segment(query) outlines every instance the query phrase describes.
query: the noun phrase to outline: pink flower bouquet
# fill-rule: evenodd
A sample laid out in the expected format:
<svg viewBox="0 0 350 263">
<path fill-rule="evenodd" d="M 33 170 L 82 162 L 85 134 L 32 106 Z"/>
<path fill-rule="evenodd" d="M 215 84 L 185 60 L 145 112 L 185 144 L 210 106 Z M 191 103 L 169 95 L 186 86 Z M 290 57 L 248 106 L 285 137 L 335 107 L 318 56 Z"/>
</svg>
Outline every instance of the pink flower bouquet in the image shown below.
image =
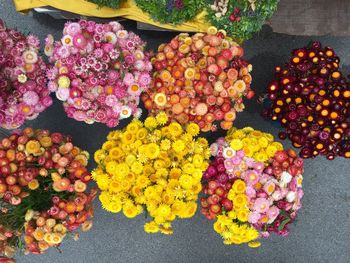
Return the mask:
<svg viewBox="0 0 350 263">
<path fill-rule="evenodd" d="M 5 24 L 0 19 L 0 126 L 7 129 L 14 129 L 19 127 L 27 120 L 35 119 L 39 113 L 43 111 L 53 103 L 47 88 L 46 65 L 38 54 L 40 43 L 39 39 L 35 36 L 31 35 L 27 36 L 15 30 L 6 28 Z"/>
<path fill-rule="evenodd" d="M 303 169 L 303 162 L 292 149 L 284 150 L 280 143 L 274 141 L 271 134 L 261 132 L 248 127 L 240 130 L 231 129 L 226 138 L 221 138 L 215 143 L 211 145 L 211 152 L 215 158 L 210 164 L 203 176 L 204 185 L 202 190 L 207 196 L 201 199 L 202 213 L 210 220 L 216 219 L 214 230 L 222 236 L 225 244 L 238 244 L 247 243 L 252 247 L 257 247 L 261 244 L 256 240 L 261 237 L 267 237 L 273 232 L 285 237 L 289 232 L 288 225 L 296 219 L 297 211 L 301 208 Z"/>
<path fill-rule="evenodd" d="M 91 124 L 95 122 L 103 123 L 110 127 L 116 127 L 121 119 L 127 118 L 132 115 L 136 117 L 141 116 L 141 110 L 138 106 L 141 92 L 148 90 L 151 82 L 151 75 L 152 66 L 150 60 L 150 54 L 144 52 L 145 43 L 135 33 L 126 31 L 118 22 L 110 22 L 106 24 L 99 24 L 92 21 L 81 20 L 76 23 L 72 22 L 66 23 L 61 41 L 54 42 L 53 38 L 50 34 L 46 40 L 45 53 L 55 65 L 48 71 L 49 89 L 56 93 L 57 98 L 63 102 L 68 117 Z"/>
</svg>

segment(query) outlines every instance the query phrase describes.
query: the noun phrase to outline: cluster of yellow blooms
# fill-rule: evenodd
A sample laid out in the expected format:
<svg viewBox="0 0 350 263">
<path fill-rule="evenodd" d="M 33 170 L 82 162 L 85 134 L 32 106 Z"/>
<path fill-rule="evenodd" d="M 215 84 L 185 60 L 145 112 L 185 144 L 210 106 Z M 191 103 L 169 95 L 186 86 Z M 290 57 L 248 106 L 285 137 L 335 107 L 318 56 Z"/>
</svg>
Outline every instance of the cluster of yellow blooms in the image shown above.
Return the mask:
<svg viewBox="0 0 350 263">
<path fill-rule="evenodd" d="M 247 205 L 247 199 L 245 194 L 246 186 L 245 182 L 242 180 L 236 180 L 228 194 L 227 198 L 234 203 L 233 209 L 227 213 L 217 216 L 217 220 L 214 224 L 214 230 L 222 236 L 225 244 L 237 244 L 246 243 L 254 240 L 259 237 L 259 232 L 255 228 L 251 226 L 247 223 L 248 219 L 249 209 Z"/>
<path fill-rule="evenodd" d="M 160 112 L 156 117 L 148 117 L 143 123 L 135 118 L 123 131 L 114 131 L 109 134 L 101 149 L 95 152 L 94 158 L 99 166 L 91 173 L 102 191 L 99 197 L 103 207 L 108 211 L 115 213 L 122 211 L 127 218 L 134 218 L 145 210 L 154 220 L 145 224 L 144 231 L 151 233 L 160 232 L 166 234 L 172 234 L 171 222 L 178 218 L 190 218 L 196 213 L 198 195 L 202 189 L 201 184 L 202 173 L 207 169 L 210 152 L 207 140 L 203 138 L 194 139 L 199 132 L 199 125 L 192 123 L 188 124 L 185 131 L 179 123 L 173 122 L 168 125 L 168 117 L 164 112 Z"/>
<path fill-rule="evenodd" d="M 230 142 L 231 149 L 238 151 L 243 149 L 246 156 L 254 158 L 257 162 L 266 162 L 275 155 L 276 151 L 283 150 L 283 146 L 281 143 L 274 141 L 274 138 L 271 134 L 262 132 L 254 129 L 250 127 L 247 127 L 242 129 L 232 128 L 227 132 L 226 141 Z"/>
</svg>

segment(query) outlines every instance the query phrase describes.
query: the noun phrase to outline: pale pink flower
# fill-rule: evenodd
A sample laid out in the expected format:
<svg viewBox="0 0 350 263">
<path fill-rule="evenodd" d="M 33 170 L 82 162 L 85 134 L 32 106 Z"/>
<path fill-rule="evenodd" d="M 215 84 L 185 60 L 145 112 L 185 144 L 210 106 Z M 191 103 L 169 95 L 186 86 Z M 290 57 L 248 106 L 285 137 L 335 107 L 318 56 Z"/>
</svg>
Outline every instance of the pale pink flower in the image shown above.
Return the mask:
<svg viewBox="0 0 350 263">
<path fill-rule="evenodd" d="M 248 216 L 248 222 L 252 224 L 256 224 L 259 220 L 261 217 L 260 213 L 256 212 L 250 212 Z"/>
<path fill-rule="evenodd" d="M 258 212 L 259 213 L 265 213 L 267 210 L 268 212 L 269 206 L 270 208 L 269 201 L 265 198 L 257 198 L 255 201 L 253 206 L 254 210 Z"/>
<path fill-rule="evenodd" d="M 37 93 L 33 91 L 27 91 L 27 92 L 23 94 L 23 102 L 24 102 L 29 105 L 36 105 L 38 103 L 39 99 L 39 97 Z"/>
</svg>

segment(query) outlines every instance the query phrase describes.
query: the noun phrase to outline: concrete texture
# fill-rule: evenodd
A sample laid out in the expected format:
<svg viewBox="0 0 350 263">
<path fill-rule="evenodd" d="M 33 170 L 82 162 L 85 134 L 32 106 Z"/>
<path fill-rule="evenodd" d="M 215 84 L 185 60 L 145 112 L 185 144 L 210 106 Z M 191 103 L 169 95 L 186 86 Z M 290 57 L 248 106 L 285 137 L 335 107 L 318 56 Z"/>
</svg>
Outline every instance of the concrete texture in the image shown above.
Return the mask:
<svg viewBox="0 0 350 263">
<path fill-rule="evenodd" d="M 279 6 L 277 11 L 271 19 L 270 23 L 275 32 L 282 33 L 286 33 L 292 35 L 320 35 L 331 34 L 335 36 L 350 36 L 349 18 L 350 5 L 350 1 L 336 0 L 328 1 L 330 0 L 292 0 L 294 1 L 286 0 L 280 0 Z"/>
<path fill-rule="evenodd" d="M 79 241 L 68 240 L 61 246 L 62 254 L 54 249 L 49 250 L 45 255 L 35 256 L 18 256 L 18 263 L 36 263 L 40 262 L 63 263 L 122 263 L 127 262 L 136 263 L 167 262 L 171 263 L 184 262 L 202 263 L 221 262 L 249 263 L 253 262 L 296 263 L 313 262 L 324 263 L 329 262 L 348 263 L 350 256 L 350 161 L 340 158 L 330 162 L 321 157 L 313 160 L 306 160 L 305 165 L 303 207 L 288 237 L 284 238 L 273 235 L 271 239 L 263 240 L 260 249 L 252 249 L 246 246 L 226 246 L 212 228 L 213 222 L 208 221 L 198 212 L 194 218 L 186 220 L 179 220 L 174 223 L 174 234 L 170 236 L 147 234 L 143 232 L 144 215 L 130 221 L 122 215 L 111 214 L 102 210 L 98 200 L 96 200 L 95 225 L 89 233 L 82 233 Z M 350 62 L 350 38 L 336 37 L 301 37 L 272 33 L 271 28 L 265 27 L 263 31 L 244 44 L 246 57 L 253 65 L 253 85 L 257 95 L 261 95 L 272 76 L 274 67 L 286 61 L 291 49 L 303 46 L 313 39 L 322 41 L 326 45 L 331 45 L 342 59 L 342 67 L 345 72 L 349 72 Z M 110 130 L 103 125 L 95 124 L 90 126 L 67 118 L 60 103 L 56 99 L 54 105 L 45 112 L 36 120 L 27 124 L 36 128 L 44 128 L 71 134 L 76 144 L 92 153 L 99 148 Z M 0 17 L 11 27 L 17 27 L 20 31 L 36 33 L 43 40 L 47 33 L 53 33 L 57 39 L 63 27 L 63 21 L 58 21 L 43 15 L 26 16 L 16 13 L 11 0 L 1 0 L 0 5 Z M 277 125 L 262 119 L 259 114 L 260 106 L 253 100 L 247 103 L 247 109 L 239 115 L 235 125 L 239 127 L 250 126 L 277 135 L 279 129 Z M 175 34 L 144 31 L 138 33 L 149 42 L 149 48 L 155 49 L 160 43 L 170 40 Z M 221 133 L 207 135 L 210 142 L 216 139 Z M 290 146 L 286 140 L 283 145 Z M 127 28 L 132 28 L 136 25 L 132 24 Z M 94 166 L 91 160 L 90 168 Z"/>
</svg>

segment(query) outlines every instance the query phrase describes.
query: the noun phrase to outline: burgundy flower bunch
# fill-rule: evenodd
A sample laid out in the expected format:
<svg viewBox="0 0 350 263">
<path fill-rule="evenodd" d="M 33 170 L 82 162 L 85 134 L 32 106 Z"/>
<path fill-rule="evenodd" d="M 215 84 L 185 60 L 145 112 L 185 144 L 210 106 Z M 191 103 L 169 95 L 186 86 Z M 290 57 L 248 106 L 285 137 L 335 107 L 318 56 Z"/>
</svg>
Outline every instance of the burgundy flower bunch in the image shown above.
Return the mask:
<svg viewBox="0 0 350 263">
<path fill-rule="evenodd" d="M 42 59 L 38 54 L 40 45 L 39 39 L 35 36 L 31 35 L 27 36 L 15 30 L 6 28 L 5 24 L 0 19 L 0 126 L 7 129 L 12 129 L 17 128 L 22 125 L 25 121 L 35 119 L 39 113 L 43 111 L 53 103 L 47 88 L 46 65 Z"/>
<path fill-rule="evenodd" d="M 289 62 L 283 67 L 276 67 L 274 80 L 270 84 L 267 89 L 267 96 L 271 103 L 270 107 L 263 110 L 263 115 L 268 118 L 279 121 L 286 130 L 278 135 L 282 139 L 289 138 L 292 142 L 294 147 L 301 148 L 300 155 L 303 158 L 311 158 L 320 155 L 325 155 L 330 161 L 339 155 L 350 159 L 350 89 L 348 81 L 342 74 L 339 69 L 340 59 L 331 47 L 322 47 L 320 42 L 314 42 L 309 46 L 297 49 L 292 52 L 292 56 Z"/>
</svg>

